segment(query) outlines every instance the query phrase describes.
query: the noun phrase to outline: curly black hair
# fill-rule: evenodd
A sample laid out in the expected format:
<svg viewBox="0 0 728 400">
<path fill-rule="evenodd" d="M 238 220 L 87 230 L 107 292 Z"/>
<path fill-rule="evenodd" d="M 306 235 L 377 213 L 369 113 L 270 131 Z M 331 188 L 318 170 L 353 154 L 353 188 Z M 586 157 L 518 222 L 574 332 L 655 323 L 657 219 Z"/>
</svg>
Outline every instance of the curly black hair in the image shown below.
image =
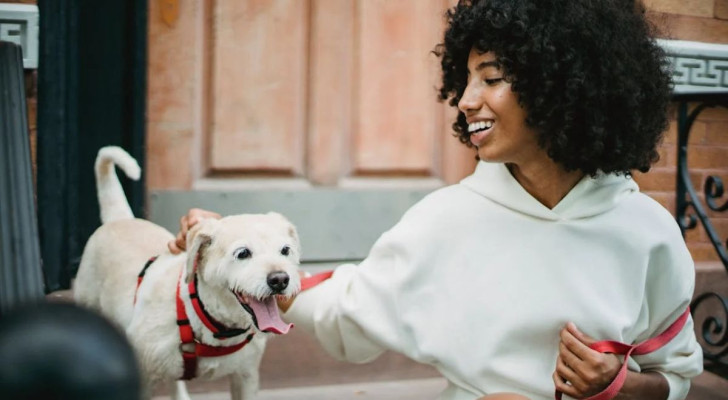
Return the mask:
<svg viewBox="0 0 728 400">
<path fill-rule="evenodd" d="M 656 148 L 667 126 L 667 113 L 672 85 L 665 53 L 654 40 L 654 29 L 645 19 L 643 8 L 633 0 L 463 0 L 446 13 L 448 25 L 443 42 L 436 47 L 435 53 L 441 58 L 442 80 L 439 97 L 456 107 L 467 85 L 467 60 L 471 47 L 483 52 L 492 51 L 527 114 L 526 123 L 538 132 L 540 144 L 551 158 L 568 170 L 579 170 L 592 176 L 598 172 L 630 174 L 633 169 L 646 172 L 659 157 Z M 464 114 L 460 111 L 453 127 L 460 141 L 471 147 Z"/>
</svg>

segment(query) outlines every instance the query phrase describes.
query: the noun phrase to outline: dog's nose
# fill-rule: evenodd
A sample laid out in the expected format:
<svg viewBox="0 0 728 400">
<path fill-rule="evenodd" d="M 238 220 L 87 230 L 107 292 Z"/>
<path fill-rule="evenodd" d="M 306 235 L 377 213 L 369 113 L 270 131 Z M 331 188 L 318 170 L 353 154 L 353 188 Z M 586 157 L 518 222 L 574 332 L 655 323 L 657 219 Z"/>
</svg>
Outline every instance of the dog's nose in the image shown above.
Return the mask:
<svg viewBox="0 0 728 400">
<path fill-rule="evenodd" d="M 289 275 L 284 272 L 277 271 L 270 273 L 267 277 L 267 282 L 268 286 L 272 289 L 274 293 L 280 293 L 287 288 L 289 281 Z"/>
</svg>

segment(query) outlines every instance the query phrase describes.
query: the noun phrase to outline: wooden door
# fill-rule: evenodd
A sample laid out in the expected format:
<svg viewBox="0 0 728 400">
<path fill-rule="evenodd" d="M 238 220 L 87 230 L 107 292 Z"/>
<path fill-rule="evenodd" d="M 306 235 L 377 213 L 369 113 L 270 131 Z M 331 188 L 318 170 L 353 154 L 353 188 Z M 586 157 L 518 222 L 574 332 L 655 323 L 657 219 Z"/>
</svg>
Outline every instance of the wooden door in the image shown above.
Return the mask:
<svg viewBox="0 0 728 400">
<path fill-rule="evenodd" d="M 227 213 L 279 211 L 297 223 L 304 247 L 304 258 L 310 262 L 331 262 L 362 258 L 376 237 L 398 220 L 404 210 L 428 192 L 458 180 L 473 170 L 475 153 L 452 136 L 453 109 L 436 101 L 440 61 L 430 52 L 442 39 L 445 11 L 453 0 L 230 0 L 188 1 L 159 0 L 149 2 L 149 83 L 147 183 L 151 197 L 150 218 L 174 230 L 178 218 L 188 207 L 197 206 Z"/>
</svg>

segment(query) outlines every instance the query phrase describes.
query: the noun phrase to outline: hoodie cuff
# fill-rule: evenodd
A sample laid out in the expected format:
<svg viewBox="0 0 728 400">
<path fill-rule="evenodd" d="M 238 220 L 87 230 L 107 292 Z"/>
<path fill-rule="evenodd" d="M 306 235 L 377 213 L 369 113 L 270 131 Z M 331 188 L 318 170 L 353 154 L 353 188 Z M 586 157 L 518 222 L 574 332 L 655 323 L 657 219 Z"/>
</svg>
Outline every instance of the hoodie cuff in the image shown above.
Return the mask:
<svg viewBox="0 0 728 400">
<path fill-rule="evenodd" d="M 327 280 L 314 287 L 298 294 L 287 311 L 281 315 L 284 321 L 292 323 L 297 327 L 301 327 L 306 331 L 313 334 L 315 333 L 315 323 L 314 316 L 317 304 L 330 295 L 332 287 Z"/>
<path fill-rule="evenodd" d="M 676 374 L 668 372 L 660 371 L 656 371 L 664 376 L 668 383 L 669 387 L 669 394 L 667 400 L 684 400 L 687 395 L 691 385 L 690 379 L 684 378 Z"/>
</svg>

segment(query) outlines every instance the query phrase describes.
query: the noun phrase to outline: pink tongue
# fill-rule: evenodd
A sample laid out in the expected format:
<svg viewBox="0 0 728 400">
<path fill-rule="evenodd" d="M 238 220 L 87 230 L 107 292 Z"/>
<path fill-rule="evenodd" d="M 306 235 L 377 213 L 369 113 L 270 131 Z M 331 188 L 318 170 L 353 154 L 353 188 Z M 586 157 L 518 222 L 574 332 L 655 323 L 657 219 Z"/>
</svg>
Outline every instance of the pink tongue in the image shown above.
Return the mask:
<svg viewBox="0 0 728 400">
<path fill-rule="evenodd" d="M 277 334 L 284 334 L 288 332 L 293 325 L 294 324 L 286 324 L 280 317 L 277 305 L 274 297 L 269 297 L 263 303 L 255 299 L 249 299 L 248 305 L 251 307 L 254 313 L 260 330 L 266 332 L 271 332 Z"/>
</svg>

